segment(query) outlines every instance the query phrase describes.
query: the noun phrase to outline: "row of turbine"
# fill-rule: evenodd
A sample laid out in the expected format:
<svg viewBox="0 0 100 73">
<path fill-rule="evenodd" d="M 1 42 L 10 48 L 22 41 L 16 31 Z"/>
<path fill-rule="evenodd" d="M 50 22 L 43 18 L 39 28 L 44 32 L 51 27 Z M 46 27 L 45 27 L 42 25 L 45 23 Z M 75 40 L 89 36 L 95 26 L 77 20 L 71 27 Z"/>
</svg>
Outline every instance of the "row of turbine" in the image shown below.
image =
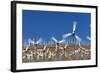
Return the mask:
<svg viewBox="0 0 100 73">
<path fill-rule="evenodd" d="M 76 32 L 76 28 L 77 22 L 74 21 L 73 24 L 73 29 L 71 33 L 64 34 L 62 37 L 63 39 L 58 41 L 53 35 L 51 38 L 55 43 L 64 43 L 66 38 L 72 36 L 76 39 L 78 40 L 80 46 L 80 43 L 82 39 L 77 35 L 76 36 L 75 30 Z M 42 38 L 40 38 L 36 41 L 29 39 L 28 40 L 28 44 L 32 43 L 34 46 L 34 44 L 38 44 L 42 42 Z M 89 36 L 85 37 L 89 40 L 91 40 Z"/>
</svg>

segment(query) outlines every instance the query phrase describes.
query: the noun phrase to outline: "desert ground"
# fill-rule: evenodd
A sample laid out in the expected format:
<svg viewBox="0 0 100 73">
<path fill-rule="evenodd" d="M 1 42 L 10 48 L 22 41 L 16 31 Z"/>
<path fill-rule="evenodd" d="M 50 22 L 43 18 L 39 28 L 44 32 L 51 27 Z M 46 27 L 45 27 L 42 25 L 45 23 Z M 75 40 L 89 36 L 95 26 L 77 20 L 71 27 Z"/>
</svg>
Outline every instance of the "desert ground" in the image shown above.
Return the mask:
<svg viewBox="0 0 100 73">
<path fill-rule="evenodd" d="M 42 62 L 57 61 L 69 61 L 74 60 L 72 61 L 77 60 L 87 60 L 91 59 L 91 50 L 90 47 L 91 49 L 90 45 L 84 45 L 78 46 L 80 45 L 76 45 L 70 44 L 72 45 L 62 44 L 50 44 L 46 45 L 40 44 L 34 44 L 36 45 L 29 44 L 31 45 L 27 48 L 28 47 L 23 47 L 22 50 L 22 63 L 38 62 Z"/>
</svg>

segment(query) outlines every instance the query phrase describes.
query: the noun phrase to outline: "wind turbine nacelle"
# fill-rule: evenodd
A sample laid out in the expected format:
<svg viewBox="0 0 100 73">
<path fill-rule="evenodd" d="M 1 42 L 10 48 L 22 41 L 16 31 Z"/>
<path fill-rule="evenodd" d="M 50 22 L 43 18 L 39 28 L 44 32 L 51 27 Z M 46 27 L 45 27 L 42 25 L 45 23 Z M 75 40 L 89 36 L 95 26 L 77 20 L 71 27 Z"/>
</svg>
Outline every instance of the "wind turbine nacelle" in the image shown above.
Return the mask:
<svg viewBox="0 0 100 73">
<path fill-rule="evenodd" d="M 34 45 L 36 46 L 39 45 L 35 43 Z"/>
<path fill-rule="evenodd" d="M 57 42 L 57 45 L 61 44 Z"/>
<path fill-rule="evenodd" d="M 75 34 L 75 32 L 72 32 L 73 37 Z"/>
</svg>

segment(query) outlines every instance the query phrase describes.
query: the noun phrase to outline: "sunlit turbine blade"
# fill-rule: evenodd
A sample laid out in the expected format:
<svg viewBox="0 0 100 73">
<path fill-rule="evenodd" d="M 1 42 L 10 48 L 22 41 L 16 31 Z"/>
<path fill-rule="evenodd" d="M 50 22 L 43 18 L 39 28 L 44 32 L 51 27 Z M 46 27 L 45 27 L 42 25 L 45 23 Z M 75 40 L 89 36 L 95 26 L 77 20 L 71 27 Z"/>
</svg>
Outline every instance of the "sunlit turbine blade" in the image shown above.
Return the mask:
<svg viewBox="0 0 100 73">
<path fill-rule="evenodd" d="M 59 43 L 64 43 L 65 41 L 66 40 L 63 40 L 59 41 Z"/>
<path fill-rule="evenodd" d="M 28 40 L 28 44 L 30 45 L 31 41 L 30 37 Z"/>
<path fill-rule="evenodd" d="M 32 43 L 34 45 L 35 44 L 34 37 L 32 41 L 30 38 L 30 43 Z"/>
<path fill-rule="evenodd" d="M 89 36 L 85 37 L 89 40 L 91 40 L 91 38 Z"/>
<path fill-rule="evenodd" d="M 57 43 L 58 42 L 55 37 L 50 38 L 55 42 Z"/>
<path fill-rule="evenodd" d="M 32 40 L 31 42 L 34 46 L 35 43 L 36 42 Z"/>
<path fill-rule="evenodd" d="M 42 42 L 42 39 L 40 38 L 41 39 L 37 40 L 36 44 L 38 44 Z"/>
<path fill-rule="evenodd" d="M 72 33 L 67 33 L 69 34 L 65 34 L 64 33 L 63 38 L 66 38 L 72 35 Z"/>
<path fill-rule="evenodd" d="M 75 36 L 78 41 L 81 41 L 81 38 L 79 36 L 75 35 Z"/>
<path fill-rule="evenodd" d="M 74 20 L 73 25 L 73 32 L 75 32 L 76 28 L 77 21 L 76 23 Z"/>
</svg>

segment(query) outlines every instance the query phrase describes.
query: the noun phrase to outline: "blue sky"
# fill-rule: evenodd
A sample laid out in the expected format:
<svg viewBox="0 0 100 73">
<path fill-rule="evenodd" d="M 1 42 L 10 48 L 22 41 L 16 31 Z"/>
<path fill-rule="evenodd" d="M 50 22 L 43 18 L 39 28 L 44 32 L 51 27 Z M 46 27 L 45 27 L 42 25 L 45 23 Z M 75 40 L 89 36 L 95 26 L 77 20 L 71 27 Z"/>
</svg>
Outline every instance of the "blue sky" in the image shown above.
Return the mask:
<svg viewBox="0 0 100 73">
<path fill-rule="evenodd" d="M 91 23 L 90 24 L 91 14 L 89 13 L 83 13 L 67 12 L 62 12 L 46 11 L 40 11 L 28 10 L 24 10 L 22 11 L 23 17 L 22 15 L 23 23 L 22 22 L 23 26 L 22 30 L 23 36 L 23 40 L 28 40 L 28 38 L 37 38 L 42 37 L 44 40 L 49 41 L 53 35 L 55 37 L 59 40 L 63 39 L 62 38 L 62 35 L 66 33 L 72 32 L 73 25 L 73 21 L 77 21 L 76 31 L 75 31 L 78 36 L 84 41 L 89 41 L 86 39 L 87 38 L 85 37 L 89 35 L 90 37 L 90 30 L 89 26 Z"/>
</svg>

